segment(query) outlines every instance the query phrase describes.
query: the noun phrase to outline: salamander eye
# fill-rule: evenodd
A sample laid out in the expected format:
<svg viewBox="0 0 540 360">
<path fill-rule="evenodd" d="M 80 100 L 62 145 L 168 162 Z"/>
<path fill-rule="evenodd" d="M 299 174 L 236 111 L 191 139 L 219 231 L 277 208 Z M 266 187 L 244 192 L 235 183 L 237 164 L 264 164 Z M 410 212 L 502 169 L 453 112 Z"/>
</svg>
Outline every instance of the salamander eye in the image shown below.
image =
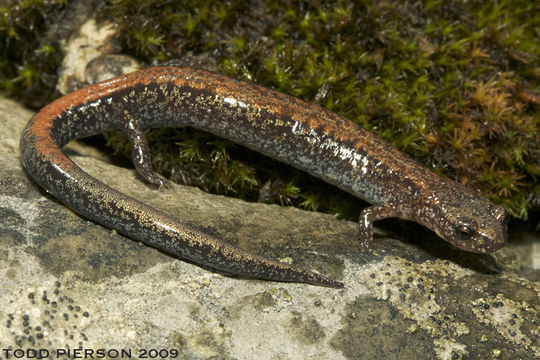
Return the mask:
<svg viewBox="0 0 540 360">
<path fill-rule="evenodd" d="M 472 222 L 466 219 L 460 219 L 458 224 L 454 228 L 456 236 L 463 240 L 467 240 L 471 238 L 475 233 L 475 228 Z"/>
</svg>

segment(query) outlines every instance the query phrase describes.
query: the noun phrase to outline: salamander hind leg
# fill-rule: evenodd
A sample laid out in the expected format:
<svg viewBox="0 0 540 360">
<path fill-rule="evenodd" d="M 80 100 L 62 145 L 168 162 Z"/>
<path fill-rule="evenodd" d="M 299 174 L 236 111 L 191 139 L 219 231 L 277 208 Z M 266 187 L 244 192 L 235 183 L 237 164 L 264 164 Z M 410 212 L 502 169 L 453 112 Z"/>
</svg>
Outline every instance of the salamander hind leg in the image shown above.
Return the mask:
<svg viewBox="0 0 540 360">
<path fill-rule="evenodd" d="M 389 205 L 374 205 L 365 209 L 360 213 L 359 220 L 359 237 L 361 250 L 366 253 L 374 253 L 373 236 L 373 222 L 379 220 L 391 217 L 399 217 L 399 214 L 393 206 Z"/>
<path fill-rule="evenodd" d="M 132 160 L 139 175 L 149 184 L 156 185 L 160 188 L 171 188 L 171 183 L 167 180 L 162 178 L 152 170 L 150 151 L 148 145 L 144 131 L 141 128 L 138 121 L 126 110 L 124 110 L 122 118 L 122 129 L 125 135 L 127 136 L 132 147 Z"/>
</svg>

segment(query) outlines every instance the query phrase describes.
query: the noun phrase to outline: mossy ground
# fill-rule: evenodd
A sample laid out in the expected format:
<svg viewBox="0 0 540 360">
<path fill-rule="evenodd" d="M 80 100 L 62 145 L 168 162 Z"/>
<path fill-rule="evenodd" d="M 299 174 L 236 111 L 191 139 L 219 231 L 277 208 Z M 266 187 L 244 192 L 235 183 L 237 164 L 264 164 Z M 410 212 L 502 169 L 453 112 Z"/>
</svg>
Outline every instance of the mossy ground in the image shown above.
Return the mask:
<svg viewBox="0 0 540 360">
<path fill-rule="evenodd" d="M 377 133 L 389 142 L 438 173 L 474 187 L 497 203 L 504 204 L 514 217 L 526 219 L 530 212 L 540 209 L 540 86 L 540 12 L 534 1 L 342 1 L 327 2 L 271 0 L 267 1 L 118 0 L 105 2 L 99 17 L 119 24 L 119 40 L 125 51 L 149 64 L 189 56 L 200 60 L 202 64 L 233 77 L 257 83 L 326 107 Z M 221 194 L 231 194 L 250 200 L 261 200 L 332 212 L 353 219 L 361 209 L 352 198 L 300 172 L 245 150 L 227 141 L 189 129 L 161 130 L 150 132 L 155 165 L 175 180 Z M 0 87 L 13 96 L 46 102 L 50 96 L 31 97 L 39 88 L 42 94 L 52 94 L 55 67 L 59 60 L 60 43 L 43 43 L 37 35 L 52 22 L 51 15 L 65 7 L 64 1 L 13 1 L 18 5 L 0 8 Z M 117 142 L 118 135 L 109 138 L 114 147 L 128 154 L 124 140 Z"/>
</svg>

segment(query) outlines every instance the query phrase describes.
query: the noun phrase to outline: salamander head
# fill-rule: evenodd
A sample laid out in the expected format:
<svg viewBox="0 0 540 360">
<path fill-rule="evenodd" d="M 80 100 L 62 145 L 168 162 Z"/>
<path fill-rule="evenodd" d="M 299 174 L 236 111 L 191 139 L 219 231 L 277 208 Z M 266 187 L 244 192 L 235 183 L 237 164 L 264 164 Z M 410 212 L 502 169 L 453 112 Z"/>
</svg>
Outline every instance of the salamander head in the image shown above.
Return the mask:
<svg viewBox="0 0 540 360">
<path fill-rule="evenodd" d="M 442 238 L 459 248 L 474 253 L 488 254 L 504 247 L 507 241 L 507 226 L 508 214 L 503 206 L 493 204 L 471 189 L 454 182 L 445 181 L 444 191 L 438 193 L 446 194 L 446 196 L 433 196 L 429 198 L 427 206 L 429 217 L 423 216 L 419 222 L 433 230 Z"/>
</svg>

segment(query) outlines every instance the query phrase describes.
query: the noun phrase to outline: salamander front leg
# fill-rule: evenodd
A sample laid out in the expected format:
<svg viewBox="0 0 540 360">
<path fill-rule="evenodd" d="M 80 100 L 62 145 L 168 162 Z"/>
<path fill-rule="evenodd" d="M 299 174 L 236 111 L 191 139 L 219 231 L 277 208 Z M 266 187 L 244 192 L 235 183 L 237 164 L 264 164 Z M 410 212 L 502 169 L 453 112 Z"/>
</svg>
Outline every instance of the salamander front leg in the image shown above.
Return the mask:
<svg viewBox="0 0 540 360">
<path fill-rule="evenodd" d="M 138 173 L 143 179 L 145 181 L 153 185 L 156 185 L 160 188 L 171 188 L 171 183 L 167 180 L 162 178 L 152 170 L 150 151 L 148 145 L 144 131 L 140 128 L 139 124 L 127 110 L 124 110 L 123 115 L 122 129 L 126 136 L 127 136 L 132 147 L 132 160 L 136 168 Z"/>
<path fill-rule="evenodd" d="M 395 207 L 388 205 L 377 205 L 366 208 L 360 213 L 359 220 L 359 238 L 362 251 L 368 253 L 374 253 L 373 238 L 373 222 L 379 220 L 391 217 L 399 217 L 400 212 L 396 211 Z"/>
</svg>

